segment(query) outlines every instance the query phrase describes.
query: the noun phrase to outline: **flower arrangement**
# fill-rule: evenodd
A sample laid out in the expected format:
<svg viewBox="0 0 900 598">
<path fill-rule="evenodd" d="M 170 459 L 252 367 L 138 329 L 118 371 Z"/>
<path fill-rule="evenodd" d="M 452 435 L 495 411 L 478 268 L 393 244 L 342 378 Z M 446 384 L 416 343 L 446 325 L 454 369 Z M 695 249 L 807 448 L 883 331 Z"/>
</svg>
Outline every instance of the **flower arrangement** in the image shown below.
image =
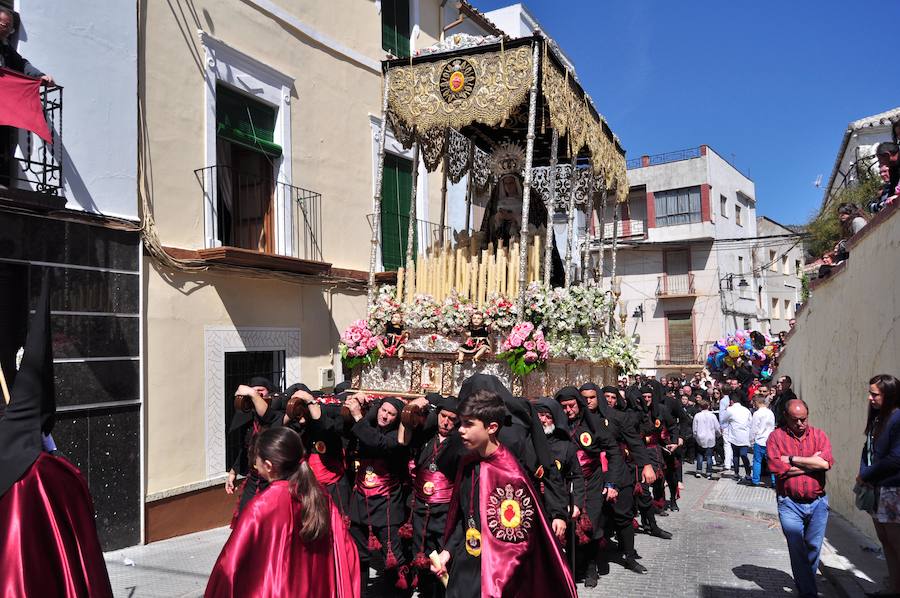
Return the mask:
<svg viewBox="0 0 900 598">
<path fill-rule="evenodd" d="M 516 324 L 518 313 L 516 304 L 504 295 L 499 293 L 492 293 L 487 297 L 487 301 L 483 310 L 485 322 L 492 330 L 498 331 L 511 330 Z"/>
<path fill-rule="evenodd" d="M 373 365 L 380 356 L 377 348 L 379 337 L 373 333 L 365 320 L 360 319 L 352 323 L 341 335 L 340 350 L 343 364 L 350 369 L 363 365 Z"/>
<path fill-rule="evenodd" d="M 435 300 L 430 294 L 415 294 L 412 305 L 408 307 L 405 320 L 406 326 L 410 329 L 415 329 L 429 331 L 434 331 L 438 330 L 442 317 L 442 305 Z"/>
<path fill-rule="evenodd" d="M 544 322 L 548 331 L 559 334 L 574 332 L 578 326 L 578 319 L 577 309 L 573 301 L 569 289 L 561 288 L 555 288 L 548 292 L 546 302 Z"/>
<path fill-rule="evenodd" d="M 383 335 L 385 331 L 387 323 L 391 321 L 392 316 L 397 313 L 402 313 L 402 304 L 396 300 L 396 287 L 392 285 L 382 285 L 378 290 L 375 300 L 368 313 L 368 325 L 370 330 L 377 335 Z"/>
<path fill-rule="evenodd" d="M 498 357 L 506 360 L 515 375 L 524 376 L 536 368 L 544 365 L 550 354 L 548 344 L 541 329 L 535 327 L 529 322 L 523 322 L 514 326 L 509 335 L 503 342 Z"/>
<path fill-rule="evenodd" d="M 461 335 L 467 330 L 471 322 L 471 316 L 474 311 L 474 306 L 468 302 L 466 298 L 460 298 L 455 289 L 444 301 L 441 307 L 441 311 L 438 326 L 439 332 L 445 336 L 452 335 Z"/>
<path fill-rule="evenodd" d="M 549 307 L 549 297 L 550 293 L 548 288 L 540 282 L 531 282 L 525 291 L 524 312 L 524 319 L 530 322 L 536 326 L 542 326 L 545 322 L 545 317 Z"/>
</svg>

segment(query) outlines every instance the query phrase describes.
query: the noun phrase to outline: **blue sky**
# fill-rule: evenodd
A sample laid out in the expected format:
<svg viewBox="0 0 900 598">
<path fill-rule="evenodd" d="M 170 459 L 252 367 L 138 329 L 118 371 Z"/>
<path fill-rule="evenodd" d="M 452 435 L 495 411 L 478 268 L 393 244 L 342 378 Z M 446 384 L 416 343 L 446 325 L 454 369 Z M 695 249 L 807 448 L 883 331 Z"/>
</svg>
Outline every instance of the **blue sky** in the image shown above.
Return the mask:
<svg viewBox="0 0 900 598">
<path fill-rule="evenodd" d="M 629 158 L 708 144 L 751 176 L 756 186 L 758 213 L 786 224 L 804 223 L 820 204 L 824 192 L 813 185 L 819 174 L 826 184 L 848 122 L 900 106 L 900 62 L 897 58 L 900 27 L 900 1 L 760 0 L 753 2 L 646 0 L 533 0 L 524 3 L 574 62 L 581 81 L 627 149 Z M 473 4 L 483 12 L 510 4 L 508 0 L 474 0 Z"/>
</svg>

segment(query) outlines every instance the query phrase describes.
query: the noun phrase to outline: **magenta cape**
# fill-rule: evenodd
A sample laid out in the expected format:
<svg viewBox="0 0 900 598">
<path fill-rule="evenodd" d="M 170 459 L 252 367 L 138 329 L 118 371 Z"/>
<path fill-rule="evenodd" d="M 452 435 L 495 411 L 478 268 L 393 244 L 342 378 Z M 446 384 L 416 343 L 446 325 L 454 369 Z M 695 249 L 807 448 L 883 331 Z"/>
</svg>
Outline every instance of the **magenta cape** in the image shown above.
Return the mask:
<svg viewBox="0 0 900 598">
<path fill-rule="evenodd" d="M 302 508 L 300 502 L 291 498 L 288 482 L 281 480 L 272 483 L 270 487 L 252 499 L 242 512 L 212 571 L 205 593 L 207 598 L 232 597 L 238 598 L 295 596 L 307 598 L 359 598 L 360 592 L 359 558 L 356 547 L 342 521 L 340 513 L 330 500 L 332 534 L 309 543 L 302 541 L 298 535 L 302 520 Z"/>
<path fill-rule="evenodd" d="M 42 452 L 21 478 L 0 498 L 0 596 L 47 596 L 67 598 L 83 598 L 112 597 L 112 592 L 95 525 L 93 505 L 86 482 L 78 469 L 68 461 Z"/>
<path fill-rule="evenodd" d="M 512 453 L 502 443 L 496 452 L 480 461 L 479 487 L 480 525 L 482 542 L 481 565 L 481 594 L 483 598 L 509 598 L 525 596 L 552 596 L 556 598 L 577 598 L 577 589 L 556 539 L 545 518 L 539 503 L 540 499 Z M 448 518 L 448 525 L 458 517 L 458 501 L 454 498 Z M 458 492 L 465 491 L 457 485 Z"/>
</svg>

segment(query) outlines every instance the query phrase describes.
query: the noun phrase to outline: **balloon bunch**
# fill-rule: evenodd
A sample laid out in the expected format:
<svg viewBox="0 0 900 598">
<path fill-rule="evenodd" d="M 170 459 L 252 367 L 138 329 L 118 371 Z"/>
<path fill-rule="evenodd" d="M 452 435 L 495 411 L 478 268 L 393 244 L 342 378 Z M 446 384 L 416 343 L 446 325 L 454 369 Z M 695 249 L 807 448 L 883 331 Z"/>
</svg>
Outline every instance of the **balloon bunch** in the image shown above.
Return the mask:
<svg viewBox="0 0 900 598">
<path fill-rule="evenodd" d="M 772 339 L 760 332 L 747 330 L 740 330 L 721 339 L 714 344 L 709 353 L 706 364 L 710 372 L 719 372 L 729 368 L 750 367 L 754 375 L 759 377 L 762 381 L 769 381 L 773 374 L 774 359 L 776 354 L 776 348 Z"/>
</svg>

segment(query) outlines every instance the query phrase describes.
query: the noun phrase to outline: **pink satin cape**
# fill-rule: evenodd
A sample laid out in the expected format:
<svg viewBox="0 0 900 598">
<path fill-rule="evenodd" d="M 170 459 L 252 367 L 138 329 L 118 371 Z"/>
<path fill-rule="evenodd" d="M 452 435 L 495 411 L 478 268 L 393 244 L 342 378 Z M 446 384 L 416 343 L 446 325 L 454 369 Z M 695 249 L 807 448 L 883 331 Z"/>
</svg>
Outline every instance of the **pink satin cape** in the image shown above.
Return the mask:
<svg viewBox="0 0 900 598">
<path fill-rule="evenodd" d="M 95 525 L 93 503 L 86 483 L 80 471 L 68 461 L 42 452 L 24 475 L 0 498 L 0 596 L 48 596 L 64 598 L 87 598 L 112 597 L 112 592 Z"/>
<path fill-rule="evenodd" d="M 237 598 L 262 597 L 301 596 L 305 598 L 360 598 L 360 569 L 357 549 L 342 521 L 340 513 L 329 498 L 332 534 L 312 542 L 303 542 L 298 534 L 302 521 L 302 508 L 300 502 L 292 498 L 287 480 L 279 480 L 249 502 L 241 514 L 212 571 L 205 593 L 206 598 L 233 597 Z"/>
<path fill-rule="evenodd" d="M 577 589 L 556 539 L 539 506 L 540 499 L 512 453 L 502 443 L 493 454 L 481 460 L 479 478 L 479 499 L 482 546 L 481 561 L 481 593 L 483 598 L 509 598 L 525 596 L 548 596 L 577 598 Z M 494 498 L 500 509 L 491 510 L 491 495 L 499 496 L 499 492 L 513 496 L 520 507 L 521 521 L 519 526 L 501 530 L 505 532 L 520 530 L 525 535 L 517 541 L 504 540 L 495 536 L 491 529 L 492 521 L 495 529 L 505 528 L 496 515 L 509 506 Z M 527 515 L 525 496 L 530 500 L 531 516 Z"/>
</svg>

